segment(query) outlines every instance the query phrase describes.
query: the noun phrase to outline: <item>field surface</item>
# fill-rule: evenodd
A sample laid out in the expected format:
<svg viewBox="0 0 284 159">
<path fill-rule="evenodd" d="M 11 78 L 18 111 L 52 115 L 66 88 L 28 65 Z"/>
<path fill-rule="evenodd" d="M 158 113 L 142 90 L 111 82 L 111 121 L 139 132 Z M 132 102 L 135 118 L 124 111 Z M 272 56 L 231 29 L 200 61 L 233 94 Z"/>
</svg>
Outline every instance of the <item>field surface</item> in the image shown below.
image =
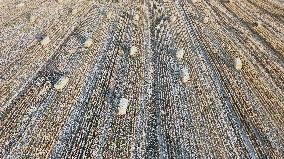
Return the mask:
<svg viewBox="0 0 284 159">
<path fill-rule="evenodd" d="M 114 2 L 110 3 L 86 0 L 0 0 L 0 158 L 37 158 L 97 158 L 116 159 L 139 158 L 222 158 L 226 159 L 241 158 L 284 158 L 284 3 L 276 0 L 164 0 L 156 0 L 143 2 Z"/>
</svg>

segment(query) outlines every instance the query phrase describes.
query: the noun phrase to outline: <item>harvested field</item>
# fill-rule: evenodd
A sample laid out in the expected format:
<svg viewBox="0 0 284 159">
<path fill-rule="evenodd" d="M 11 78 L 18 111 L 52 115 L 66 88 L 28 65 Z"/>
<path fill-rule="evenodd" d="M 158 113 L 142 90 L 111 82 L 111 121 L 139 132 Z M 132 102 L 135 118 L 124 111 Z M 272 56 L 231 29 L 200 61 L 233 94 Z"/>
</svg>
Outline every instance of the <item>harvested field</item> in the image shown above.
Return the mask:
<svg viewBox="0 0 284 159">
<path fill-rule="evenodd" d="M 123 1 L 125 2 L 100 2 L 93 0 L 0 0 L 0 158 L 104 158 L 108 159 L 147 158 L 284 158 L 284 3 L 279 0 L 176 0 L 157 0 L 141 2 Z"/>
</svg>

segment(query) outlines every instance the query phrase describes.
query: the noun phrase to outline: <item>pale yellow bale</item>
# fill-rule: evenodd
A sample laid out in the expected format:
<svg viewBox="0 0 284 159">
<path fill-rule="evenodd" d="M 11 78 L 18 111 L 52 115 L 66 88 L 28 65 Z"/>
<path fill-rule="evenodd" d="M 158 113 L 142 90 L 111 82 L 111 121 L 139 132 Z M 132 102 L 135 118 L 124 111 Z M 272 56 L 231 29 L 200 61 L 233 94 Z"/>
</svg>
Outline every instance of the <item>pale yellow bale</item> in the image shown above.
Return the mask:
<svg viewBox="0 0 284 159">
<path fill-rule="evenodd" d="M 121 98 L 118 107 L 119 105 L 118 110 L 118 115 L 125 115 L 129 104 L 129 100 L 125 98 Z"/>
<path fill-rule="evenodd" d="M 189 81 L 190 75 L 189 77 L 189 72 L 188 68 L 183 68 L 181 71 L 181 80 L 183 83 L 187 83 Z"/>
<path fill-rule="evenodd" d="M 176 15 L 172 15 L 170 18 L 170 22 L 173 23 L 177 20 L 177 16 Z"/>
<path fill-rule="evenodd" d="M 176 53 L 176 57 L 178 60 L 182 60 L 184 55 L 184 49 L 182 48 L 180 49 L 178 49 Z"/>
<path fill-rule="evenodd" d="M 262 26 L 263 24 L 264 23 L 260 20 L 257 20 L 256 22 L 258 27 Z"/>
<path fill-rule="evenodd" d="M 137 14 L 135 14 L 134 18 L 133 16 L 134 21 L 138 22 L 140 18 L 141 17 Z"/>
<path fill-rule="evenodd" d="M 47 36 L 43 38 L 40 43 L 42 43 L 40 44 L 44 46 L 47 45 L 49 42 L 50 44 L 51 39 L 50 41 L 50 38 Z"/>
<path fill-rule="evenodd" d="M 235 58 L 235 64 L 234 62 L 235 68 L 235 69 L 240 70 L 242 69 L 242 62 L 240 58 Z"/>
<path fill-rule="evenodd" d="M 137 55 L 138 53 L 138 48 L 134 46 L 132 46 L 130 50 L 130 56 L 132 56 L 132 57 Z"/>
<path fill-rule="evenodd" d="M 64 1 L 65 0 L 56 0 L 57 3 L 62 4 Z"/>
<path fill-rule="evenodd" d="M 202 1 L 198 0 L 192 0 L 192 3 L 200 3 Z"/>
<path fill-rule="evenodd" d="M 209 22 L 209 17 L 207 16 L 205 16 L 203 20 L 203 23 L 206 24 Z"/>
<path fill-rule="evenodd" d="M 62 91 L 68 83 L 69 82 L 69 78 L 65 76 L 64 76 L 60 78 L 54 86 L 55 89 L 59 91 Z"/>
<path fill-rule="evenodd" d="M 36 20 L 36 16 L 32 15 L 29 16 L 29 21 L 30 23 L 34 23 Z"/>
<path fill-rule="evenodd" d="M 16 5 L 17 8 L 21 8 L 25 6 L 25 4 L 26 3 L 22 2 L 17 4 Z"/>
<path fill-rule="evenodd" d="M 111 19 L 113 16 L 114 15 L 112 11 L 109 11 L 106 16 L 108 18 L 106 19 Z"/>
<path fill-rule="evenodd" d="M 93 43 L 93 40 L 90 38 L 88 38 L 84 43 L 84 47 L 88 48 L 89 46 L 90 48 Z"/>
<path fill-rule="evenodd" d="M 78 13 L 78 9 L 77 8 L 73 8 L 75 9 L 72 9 L 71 14 L 74 15 Z"/>
</svg>

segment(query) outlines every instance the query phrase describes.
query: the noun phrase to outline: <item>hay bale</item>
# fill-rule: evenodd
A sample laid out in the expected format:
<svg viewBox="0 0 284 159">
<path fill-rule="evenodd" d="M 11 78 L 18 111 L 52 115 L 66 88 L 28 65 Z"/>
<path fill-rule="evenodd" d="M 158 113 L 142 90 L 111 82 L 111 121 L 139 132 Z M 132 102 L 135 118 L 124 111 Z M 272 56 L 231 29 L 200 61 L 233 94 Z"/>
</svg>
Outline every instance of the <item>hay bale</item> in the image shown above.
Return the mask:
<svg viewBox="0 0 284 159">
<path fill-rule="evenodd" d="M 74 15 L 78 13 L 78 9 L 76 8 L 72 9 L 71 10 L 71 14 Z"/>
<path fill-rule="evenodd" d="M 34 23 L 36 20 L 36 16 L 32 15 L 29 16 L 29 21 L 30 23 Z"/>
<path fill-rule="evenodd" d="M 140 18 L 141 17 L 137 14 L 135 14 L 135 16 L 133 18 L 134 21 L 138 22 Z"/>
<path fill-rule="evenodd" d="M 171 23 L 173 23 L 177 20 L 177 16 L 175 15 L 171 15 L 170 20 Z"/>
<path fill-rule="evenodd" d="M 146 4 L 145 3 L 142 5 L 142 9 L 146 14 L 148 12 L 148 8 Z"/>
<path fill-rule="evenodd" d="M 51 86 L 51 82 L 50 81 L 46 81 L 48 82 L 44 83 L 43 87 L 38 94 L 38 96 L 41 96 L 47 93 L 48 90 Z"/>
<path fill-rule="evenodd" d="M 54 86 L 54 88 L 58 91 L 62 91 L 65 87 L 69 81 L 69 78 L 65 76 L 62 77 L 58 80 Z"/>
<path fill-rule="evenodd" d="M 256 21 L 257 27 L 259 27 L 263 25 L 263 22 L 260 20 L 258 20 Z"/>
<path fill-rule="evenodd" d="M 64 2 L 64 0 L 56 0 L 56 2 L 60 4 Z"/>
<path fill-rule="evenodd" d="M 207 16 L 205 16 L 203 20 L 203 23 L 206 24 L 209 22 L 209 17 Z"/>
<path fill-rule="evenodd" d="M 88 38 L 84 43 L 84 47 L 88 48 L 89 47 L 93 44 L 93 40 L 90 38 Z"/>
<path fill-rule="evenodd" d="M 242 69 L 242 62 L 240 58 L 235 58 L 235 62 L 234 63 L 235 69 L 240 70 Z"/>
<path fill-rule="evenodd" d="M 43 38 L 40 43 L 42 43 L 40 44 L 44 46 L 47 45 L 49 42 L 50 44 L 51 39 L 50 41 L 50 38 L 47 36 Z"/>
<path fill-rule="evenodd" d="M 132 57 L 138 54 L 138 48 L 134 46 L 132 46 L 130 50 L 130 56 Z"/>
<path fill-rule="evenodd" d="M 198 0 L 192 0 L 192 3 L 200 3 L 202 1 Z"/>
<path fill-rule="evenodd" d="M 111 19 L 113 17 L 114 13 L 111 11 L 109 11 L 106 15 L 107 20 L 108 19 Z"/>
<path fill-rule="evenodd" d="M 23 2 L 18 3 L 16 4 L 16 8 L 21 8 L 25 6 L 25 3 Z"/>
<path fill-rule="evenodd" d="M 178 60 L 182 60 L 184 55 L 184 51 L 182 47 L 181 49 L 178 49 L 176 53 L 176 57 Z"/>
<path fill-rule="evenodd" d="M 223 0 L 220 2 L 226 3 L 230 3 L 230 0 Z"/>
<path fill-rule="evenodd" d="M 181 71 L 181 80 L 183 83 L 187 83 L 189 81 L 190 75 L 189 77 L 189 72 L 188 68 L 183 68 Z"/>
<path fill-rule="evenodd" d="M 127 107 L 128 109 L 129 100 L 125 98 L 121 98 L 118 107 L 119 105 L 118 111 L 118 115 L 125 115 L 126 113 Z"/>
</svg>

